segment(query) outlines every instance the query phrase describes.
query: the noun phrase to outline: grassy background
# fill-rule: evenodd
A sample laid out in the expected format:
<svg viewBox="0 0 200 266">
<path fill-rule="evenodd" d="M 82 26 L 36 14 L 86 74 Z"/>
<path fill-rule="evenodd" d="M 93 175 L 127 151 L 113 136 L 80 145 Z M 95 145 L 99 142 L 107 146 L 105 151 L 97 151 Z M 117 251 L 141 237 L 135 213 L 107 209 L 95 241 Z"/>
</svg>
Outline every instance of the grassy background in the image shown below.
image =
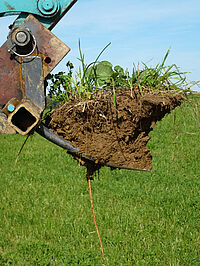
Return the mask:
<svg viewBox="0 0 200 266">
<path fill-rule="evenodd" d="M 100 170 L 100 179 L 96 178 L 92 183 L 94 204 L 96 212 L 96 217 L 104 247 L 106 261 L 102 261 L 100 249 L 94 225 L 85 175 L 85 169 L 77 165 L 77 163 L 60 148 L 52 144 L 35 134 L 27 143 L 15 167 L 14 163 L 16 156 L 24 140 L 23 136 L 0 136 L 0 265 L 148 265 L 200 265 L 200 131 L 199 100 L 194 104 L 186 103 L 164 118 L 151 133 L 152 138 L 149 144 L 153 154 L 153 162 L 154 168 L 151 173 L 137 172 L 123 170 L 111 171 L 107 168 Z"/>
</svg>

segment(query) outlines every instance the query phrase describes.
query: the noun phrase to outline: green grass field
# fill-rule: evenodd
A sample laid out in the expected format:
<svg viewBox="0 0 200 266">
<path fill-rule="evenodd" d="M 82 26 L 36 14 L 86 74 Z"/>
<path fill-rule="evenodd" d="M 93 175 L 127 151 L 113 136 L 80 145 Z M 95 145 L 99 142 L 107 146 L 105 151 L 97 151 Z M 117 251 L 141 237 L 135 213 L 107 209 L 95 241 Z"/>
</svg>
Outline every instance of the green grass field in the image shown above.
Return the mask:
<svg viewBox="0 0 200 266">
<path fill-rule="evenodd" d="M 20 156 L 16 167 L 14 164 L 18 151 L 26 138 L 18 135 L 0 135 L 0 265 L 145 265 L 200 265 L 200 114 L 200 97 L 194 106 L 187 102 L 162 120 L 151 134 L 149 145 L 153 154 L 153 171 L 149 173 L 128 171 L 124 170 L 111 171 L 107 168 L 101 169 L 99 179 L 97 178 L 92 182 L 93 192 L 93 197 L 97 223 L 101 234 L 106 260 L 102 260 L 98 239 L 94 226 L 85 172 L 65 151 L 36 135 L 29 139 Z"/>
</svg>

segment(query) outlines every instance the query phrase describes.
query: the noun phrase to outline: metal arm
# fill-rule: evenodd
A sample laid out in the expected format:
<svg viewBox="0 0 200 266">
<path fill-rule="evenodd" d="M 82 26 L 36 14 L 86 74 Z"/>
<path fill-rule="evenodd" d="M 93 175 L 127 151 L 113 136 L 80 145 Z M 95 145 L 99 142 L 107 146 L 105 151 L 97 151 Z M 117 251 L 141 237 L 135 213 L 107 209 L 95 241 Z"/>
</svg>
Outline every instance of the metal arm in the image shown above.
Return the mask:
<svg viewBox="0 0 200 266">
<path fill-rule="evenodd" d="M 0 0 L 0 16 L 19 15 L 13 24 L 9 33 L 7 40 L 0 49 L 0 117 L 2 111 L 7 117 L 7 123 L 13 127 L 15 131 L 23 135 L 28 134 L 40 122 L 40 118 L 45 106 L 44 79 L 62 59 L 68 53 L 70 49 L 50 31 L 56 24 L 77 1 L 77 0 L 6 0 Z"/>
<path fill-rule="evenodd" d="M 5 0 L 0 0 L 0 16 L 16 15 L 20 15 L 19 16 L 16 21 L 15 20 L 14 26 L 18 26 L 22 24 L 22 22 L 26 19 L 29 14 L 31 14 L 35 15 L 40 22 L 46 27 L 51 30 L 58 22 L 67 12 L 77 1 L 78 0 L 23 0 L 9 0 L 3 1 Z"/>
</svg>

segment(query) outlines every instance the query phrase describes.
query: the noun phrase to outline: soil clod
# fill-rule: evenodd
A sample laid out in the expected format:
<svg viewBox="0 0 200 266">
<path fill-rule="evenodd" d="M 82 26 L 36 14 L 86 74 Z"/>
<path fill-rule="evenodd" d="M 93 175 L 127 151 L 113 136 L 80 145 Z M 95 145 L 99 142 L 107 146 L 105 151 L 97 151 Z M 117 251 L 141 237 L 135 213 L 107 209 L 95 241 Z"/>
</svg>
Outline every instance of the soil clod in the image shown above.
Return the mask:
<svg viewBox="0 0 200 266">
<path fill-rule="evenodd" d="M 155 126 L 156 122 L 162 119 L 166 114 L 171 112 L 176 107 L 180 105 L 183 99 L 183 95 L 168 93 L 154 93 L 144 92 L 142 96 L 139 93 L 131 94 L 130 90 L 124 90 L 118 89 L 115 93 L 115 105 L 113 101 L 113 95 L 111 90 L 100 92 L 96 95 L 95 99 L 81 101 L 77 99 L 72 99 L 51 113 L 51 120 L 48 126 L 58 135 L 70 142 L 74 147 L 78 147 L 80 151 L 94 159 L 94 163 L 89 163 L 80 158 L 76 158 L 83 164 L 87 166 L 88 175 L 92 176 L 93 172 L 99 169 L 101 165 L 108 163 L 123 167 L 152 170 L 152 155 L 147 145 L 150 138 L 148 134 Z"/>
</svg>

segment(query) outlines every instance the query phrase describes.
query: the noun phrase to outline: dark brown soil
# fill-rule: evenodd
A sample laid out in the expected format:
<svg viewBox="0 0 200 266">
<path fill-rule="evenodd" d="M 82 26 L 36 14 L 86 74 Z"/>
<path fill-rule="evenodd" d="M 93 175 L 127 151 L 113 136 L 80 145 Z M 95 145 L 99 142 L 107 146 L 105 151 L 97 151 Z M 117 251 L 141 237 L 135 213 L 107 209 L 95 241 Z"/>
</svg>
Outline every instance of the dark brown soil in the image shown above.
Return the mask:
<svg viewBox="0 0 200 266">
<path fill-rule="evenodd" d="M 73 99 L 63 105 L 51 113 L 51 120 L 48 126 L 58 135 L 64 138 L 87 155 L 92 156 L 95 160 L 95 164 L 98 168 L 99 164 L 111 164 L 123 167 L 126 166 L 131 168 L 152 170 L 152 155 L 150 151 L 146 146 L 150 138 L 148 135 L 155 125 L 155 123 L 163 118 L 168 113 L 180 104 L 183 99 L 182 95 L 168 93 L 160 94 L 146 92 L 143 96 L 139 95 L 131 95 L 130 90 L 119 90 L 116 91 L 116 107 L 113 103 L 113 95 L 111 91 L 105 91 L 99 94 L 95 99 L 83 101 L 78 101 L 77 99 Z M 91 164 L 88 169 L 92 168 Z"/>
</svg>

